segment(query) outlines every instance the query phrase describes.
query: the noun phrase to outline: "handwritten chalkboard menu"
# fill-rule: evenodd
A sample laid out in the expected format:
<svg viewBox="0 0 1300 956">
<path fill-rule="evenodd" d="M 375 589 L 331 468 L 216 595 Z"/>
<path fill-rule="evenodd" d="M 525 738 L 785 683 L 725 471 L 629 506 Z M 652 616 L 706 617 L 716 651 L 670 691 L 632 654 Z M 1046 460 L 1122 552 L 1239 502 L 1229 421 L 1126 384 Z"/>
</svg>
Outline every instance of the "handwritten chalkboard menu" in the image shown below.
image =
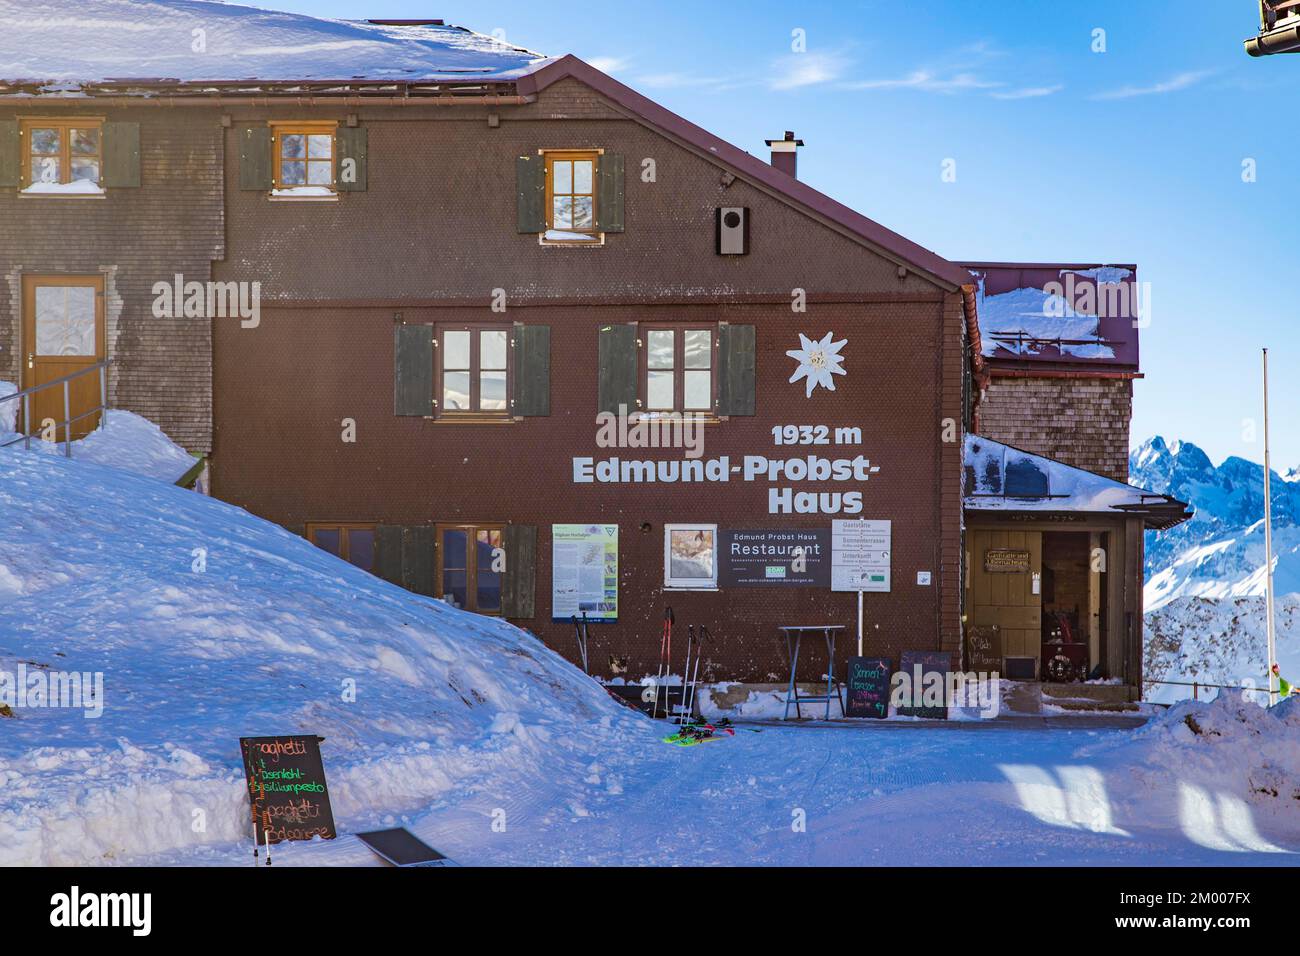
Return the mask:
<svg viewBox="0 0 1300 956">
<path fill-rule="evenodd" d="M 1002 643 L 999 625 L 972 625 L 968 631 L 967 670 L 989 674 L 1002 672 Z"/>
<path fill-rule="evenodd" d="M 319 747 L 320 738 L 314 735 L 243 738 L 240 741 L 257 843 L 335 838 L 336 834 Z"/>
<path fill-rule="evenodd" d="M 903 651 L 900 656 L 900 670 L 906 677 L 907 685 L 911 691 L 912 706 L 898 706 L 897 714 L 932 719 L 947 719 L 946 695 L 947 677 L 952 662 L 948 652 Z M 932 697 L 938 704 L 925 705 Z M 938 680 L 930 675 L 939 674 Z"/>
<path fill-rule="evenodd" d="M 892 668 L 890 659 L 852 657 L 848 658 L 847 693 L 845 716 L 852 718 L 886 718 L 888 714 Z"/>
</svg>

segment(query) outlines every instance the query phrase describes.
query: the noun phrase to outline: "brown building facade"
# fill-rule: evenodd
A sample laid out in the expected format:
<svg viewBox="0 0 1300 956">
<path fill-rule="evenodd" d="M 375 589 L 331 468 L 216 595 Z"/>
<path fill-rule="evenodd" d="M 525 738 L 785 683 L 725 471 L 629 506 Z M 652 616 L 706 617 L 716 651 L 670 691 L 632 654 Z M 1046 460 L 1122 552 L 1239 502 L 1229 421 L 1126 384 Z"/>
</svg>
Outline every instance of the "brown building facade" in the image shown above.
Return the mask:
<svg viewBox="0 0 1300 956">
<path fill-rule="evenodd" d="M 993 486 L 971 469 L 971 433 L 1121 479 L 1137 336 L 1120 350 L 1129 368 L 1034 366 L 1022 346 L 1008 363 L 985 354 L 978 301 L 1043 277 L 948 262 L 798 181 L 794 134 L 772 141 L 772 164 L 721 141 L 571 56 L 504 78 L 430 82 L 266 83 L 255 93 L 181 84 L 39 103 L 0 98 L 0 212 L 18 225 L 0 240 L 0 268 L 12 294 L 0 298 L 0 375 L 28 388 L 72 360 L 112 359 L 109 404 L 141 413 L 210 463 L 212 492 L 414 592 L 512 620 L 576 661 L 573 616 L 588 613 L 592 673 L 634 679 L 657 671 L 664 611 L 712 633 L 702 678 L 769 683 L 790 675 L 780 625 L 844 625 L 834 671 L 854 649 L 858 594 L 839 589 L 834 521 L 888 522 L 863 595 L 864 654 L 897 658 L 905 650 L 947 651 L 961 665 L 973 609 L 971 512 L 1010 499 L 986 525 L 1055 497 L 1047 487 L 1016 491 L 1017 460 Z M 1129 575 L 1106 594 L 1115 617 L 1092 651 L 1127 681 L 1135 637 L 1122 622 L 1141 607 Z M 1140 548 L 1142 510 L 1094 516 L 1120 549 Z M 1005 586 L 991 614 L 1029 632 L 1041 618 L 1011 610 Z M 1099 585 L 1061 577 L 1061 599 L 1097 603 Z M 800 678 L 815 681 L 827 668 L 819 654 L 801 659 Z M 1074 540 L 1060 545 L 1060 561 L 1076 562 Z M 1012 590 L 1026 596 L 1037 563 Z"/>
</svg>

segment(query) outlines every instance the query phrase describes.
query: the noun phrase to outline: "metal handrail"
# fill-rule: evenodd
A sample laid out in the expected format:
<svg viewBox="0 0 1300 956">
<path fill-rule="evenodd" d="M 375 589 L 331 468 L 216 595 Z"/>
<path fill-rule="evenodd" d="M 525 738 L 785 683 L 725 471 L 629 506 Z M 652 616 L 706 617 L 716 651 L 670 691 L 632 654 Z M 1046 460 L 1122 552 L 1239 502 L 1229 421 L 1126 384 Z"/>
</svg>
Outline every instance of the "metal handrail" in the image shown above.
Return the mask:
<svg viewBox="0 0 1300 956">
<path fill-rule="evenodd" d="M 0 442 L 0 449 L 24 442 L 26 451 L 31 449 L 31 395 L 62 385 L 65 417 L 62 422 L 55 422 L 56 428 L 61 425 L 65 432 L 65 457 L 72 458 L 72 427 L 74 423 L 97 413 L 101 413 L 100 430 L 106 428 L 107 412 L 107 367 L 114 363 L 112 358 L 107 358 L 85 368 L 45 383 L 27 388 L 6 396 L 0 396 L 0 404 L 13 400 L 22 400 L 24 434 L 5 442 Z M 76 416 L 71 414 L 70 385 L 72 381 L 96 371 L 100 372 L 100 404 Z"/>
</svg>

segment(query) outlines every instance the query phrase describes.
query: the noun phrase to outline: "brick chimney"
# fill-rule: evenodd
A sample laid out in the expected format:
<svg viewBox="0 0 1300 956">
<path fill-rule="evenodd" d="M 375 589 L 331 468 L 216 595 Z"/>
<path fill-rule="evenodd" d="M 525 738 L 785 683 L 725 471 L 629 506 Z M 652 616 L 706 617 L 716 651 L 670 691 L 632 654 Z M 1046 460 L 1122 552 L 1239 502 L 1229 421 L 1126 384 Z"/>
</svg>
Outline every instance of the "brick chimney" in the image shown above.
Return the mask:
<svg viewBox="0 0 1300 956">
<path fill-rule="evenodd" d="M 796 139 L 792 131 L 786 131 L 783 139 L 765 141 L 771 149 L 771 166 L 787 174 L 793 178 L 797 178 L 797 150 L 805 144 L 802 139 Z"/>
</svg>

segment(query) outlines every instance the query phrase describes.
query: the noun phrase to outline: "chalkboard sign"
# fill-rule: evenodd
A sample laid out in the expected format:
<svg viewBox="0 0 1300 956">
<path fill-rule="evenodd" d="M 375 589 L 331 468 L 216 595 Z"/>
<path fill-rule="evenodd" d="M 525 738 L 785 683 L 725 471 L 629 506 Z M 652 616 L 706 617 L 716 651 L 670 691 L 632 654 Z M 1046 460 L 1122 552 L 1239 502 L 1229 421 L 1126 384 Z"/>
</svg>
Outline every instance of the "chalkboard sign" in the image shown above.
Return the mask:
<svg viewBox="0 0 1300 956">
<path fill-rule="evenodd" d="M 849 657 L 846 687 L 847 695 L 845 716 L 852 718 L 886 718 L 888 714 L 892 668 L 890 659 L 859 657 Z"/>
<path fill-rule="evenodd" d="M 336 834 L 319 747 L 320 738 L 314 735 L 240 738 L 240 742 L 257 843 L 334 838 Z"/>
<path fill-rule="evenodd" d="M 967 670 L 989 674 L 1002 672 L 1002 643 L 999 625 L 973 625 L 969 628 L 968 639 Z"/>
<path fill-rule="evenodd" d="M 899 706 L 896 711 L 900 715 L 934 719 L 947 719 L 946 697 L 947 677 L 951 663 L 949 652 L 935 652 L 903 651 L 900 658 L 900 670 L 906 677 L 907 686 L 911 689 L 912 706 Z M 927 675 L 939 673 L 939 706 L 924 706 L 924 695 L 928 682 L 932 686 L 936 679 Z M 932 696 L 936 691 L 930 690 Z"/>
</svg>

